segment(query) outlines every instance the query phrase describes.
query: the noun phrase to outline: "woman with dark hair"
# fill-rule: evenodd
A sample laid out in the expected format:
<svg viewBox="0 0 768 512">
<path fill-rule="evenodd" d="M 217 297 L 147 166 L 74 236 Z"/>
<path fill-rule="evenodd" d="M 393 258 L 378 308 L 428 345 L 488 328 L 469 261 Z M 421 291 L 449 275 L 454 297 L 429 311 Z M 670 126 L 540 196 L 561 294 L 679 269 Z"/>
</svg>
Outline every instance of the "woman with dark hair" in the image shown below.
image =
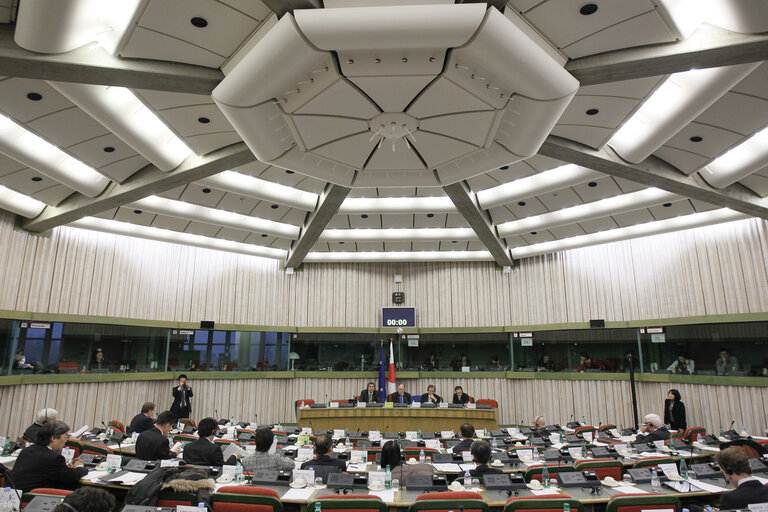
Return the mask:
<svg viewBox="0 0 768 512">
<path fill-rule="evenodd" d="M 405 480 L 408 475 L 431 475 L 435 472 L 431 465 L 423 464 L 402 464 L 400 445 L 396 442 L 391 440 L 386 442 L 382 448 L 381 457 L 381 468 L 390 467 L 392 478 L 400 481 L 401 485 L 405 485 Z"/>
<path fill-rule="evenodd" d="M 668 397 L 665 401 L 664 412 L 664 423 L 669 426 L 670 429 L 679 430 L 683 430 L 687 428 L 686 417 L 686 413 L 684 404 L 681 400 L 681 393 L 676 389 L 670 389 L 668 393 Z"/>
</svg>

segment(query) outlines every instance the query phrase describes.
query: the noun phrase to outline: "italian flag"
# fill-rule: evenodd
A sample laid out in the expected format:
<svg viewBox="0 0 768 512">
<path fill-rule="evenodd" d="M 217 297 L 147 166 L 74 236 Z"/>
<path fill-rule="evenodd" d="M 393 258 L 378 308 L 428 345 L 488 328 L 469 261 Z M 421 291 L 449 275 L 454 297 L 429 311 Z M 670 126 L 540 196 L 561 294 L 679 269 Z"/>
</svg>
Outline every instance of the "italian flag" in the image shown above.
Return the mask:
<svg viewBox="0 0 768 512">
<path fill-rule="evenodd" d="M 389 366 L 387 384 L 387 394 L 390 395 L 396 391 L 395 372 L 395 365 L 394 358 L 393 345 L 390 340 L 390 351 Z"/>
</svg>

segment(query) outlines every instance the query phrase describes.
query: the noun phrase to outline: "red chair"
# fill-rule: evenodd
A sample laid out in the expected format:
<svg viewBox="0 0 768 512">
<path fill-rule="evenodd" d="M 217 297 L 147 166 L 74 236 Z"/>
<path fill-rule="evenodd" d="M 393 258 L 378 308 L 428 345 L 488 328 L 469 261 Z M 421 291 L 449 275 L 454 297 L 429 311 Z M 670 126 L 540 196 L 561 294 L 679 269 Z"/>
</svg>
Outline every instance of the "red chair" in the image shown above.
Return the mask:
<svg viewBox="0 0 768 512">
<path fill-rule="evenodd" d="M 334 399 L 330 401 L 333 403 L 349 403 L 349 400 L 345 399 Z M 359 396 L 357 398 L 359 401 Z"/>
<path fill-rule="evenodd" d="M 676 463 L 675 459 L 668 457 L 647 457 L 649 458 L 644 458 L 637 461 L 632 465 L 633 469 L 638 468 L 647 467 L 651 467 L 656 466 L 660 464 L 672 464 Z"/>
<path fill-rule="evenodd" d="M 23 492 L 20 503 L 20 509 L 24 509 L 29 502 L 34 498 L 38 496 L 47 496 L 45 497 L 56 496 L 65 497 L 75 491 L 53 488 L 35 488 L 28 492 Z"/>
<path fill-rule="evenodd" d="M 440 452 L 438 449 L 432 448 L 407 447 L 402 450 L 404 456 L 406 461 L 413 459 L 418 459 L 420 455 L 420 451 L 423 450 L 426 456 L 430 456 L 434 457 L 435 454 L 439 454 Z"/>
<path fill-rule="evenodd" d="M 185 506 L 197 506 L 198 503 L 196 493 L 190 493 L 176 492 L 164 490 L 159 493 L 157 505 L 159 507 L 174 508 L 180 505 Z"/>
<path fill-rule="evenodd" d="M 81 449 L 81 453 L 86 453 L 102 455 L 107 455 L 115 453 L 112 449 L 106 446 L 88 442 L 81 442 L 82 446 Z"/>
<path fill-rule="evenodd" d="M 639 512 L 649 510 L 668 510 L 672 507 L 676 512 L 681 510 L 681 504 L 679 499 L 673 495 L 653 494 L 620 494 L 612 497 L 606 506 L 606 512 Z"/>
<path fill-rule="evenodd" d="M 488 512 L 489 508 L 487 504 L 479 493 L 468 491 L 446 492 L 439 492 L 419 495 L 416 500 L 409 508 L 409 512 L 428 511 L 437 511 L 444 512 L 453 511 L 462 508 L 464 512 Z"/>
<path fill-rule="evenodd" d="M 116 431 L 125 434 L 125 427 L 123 423 L 119 421 L 116 420 L 112 420 L 108 422 L 108 427 L 112 428 Z"/>
<path fill-rule="evenodd" d="M 196 428 L 196 424 L 195 420 L 188 418 L 181 418 L 180 420 L 179 418 L 179 423 L 184 426 L 191 426 Z"/>
<path fill-rule="evenodd" d="M 297 410 L 302 402 L 303 402 L 305 406 L 310 406 L 316 403 L 314 400 L 310 399 L 301 399 L 295 401 L 295 407 Z"/>
<path fill-rule="evenodd" d="M 359 512 L 388 512 L 388 505 L 377 496 L 367 495 L 323 495 L 317 497 L 307 504 L 306 510 L 310 512 L 314 511 L 317 503 L 319 503 L 323 512 L 346 512 L 352 510 Z"/>
<path fill-rule="evenodd" d="M 623 464 L 615 459 L 607 458 L 600 459 L 580 460 L 574 464 L 574 468 L 578 471 L 582 471 L 589 470 L 594 471 L 601 480 L 609 476 L 613 478 L 617 481 L 621 481 L 623 474 Z"/>
<path fill-rule="evenodd" d="M 706 435 L 706 429 L 703 427 L 691 427 L 686 429 L 683 435 L 683 438 L 690 443 L 694 442 L 699 434 Z"/>
<path fill-rule="evenodd" d="M 488 405 L 492 407 L 493 408 L 498 408 L 498 403 L 496 400 L 492 399 L 478 399 L 476 403 L 478 404 L 476 405 Z"/>
<path fill-rule="evenodd" d="M 541 465 L 532 465 L 525 471 L 524 478 L 527 483 L 531 482 L 533 480 L 542 481 L 543 464 Z M 556 480 L 559 472 L 572 472 L 576 471 L 574 467 L 566 464 L 548 464 L 547 466 L 549 474 L 551 480 Z"/>
<path fill-rule="evenodd" d="M 266 496 L 270 496 L 278 498 L 280 497 L 279 493 L 273 489 L 262 487 L 242 485 L 232 485 L 230 486 L 224 486 L 219 489 L 217 493 L 249 495 Z"/>
<path fill-rule="evenodd" d="M 74 457 L 77 458 L 83 451 L 84 447 L 82 442 L 74 438 L 70 438 L 66 441 L 65 445 L 70 448 L 74 449 Z"/>
<path fill-rule="evenodd" d="M 278 497 L 267 494 L 252 494 L 221 492 L 221 490 L 211 496 L 212 512 L 283 512 L 283 507 Z M 229 486 L 232 487 L 246 487 L 244 486 Z"/>
<path fill-rule="evenodd" d="M 57 364 L 57 371 L 60 373 L 78 373 L 78 362 L 67 362 L 63 361 L 58 363 Z"/>
<path fill-rule="evenodd" d="M 596 427 L 592 426 L 579 426 L 581 427 L 577 427 L 574 431 L 574 434 L 584 433 L 585 432 L 589 432 L 593 434 L 594 435 L 597 431 Z"/>
<path fill-rule="evenodd" d="M 607 424 L 600 426 L 598 429 L 599 432 L 606 432 L 617 428 L 615 424 Z"/>
<path fill-rule="evenodd" d="M 583 504 L 579 501 L 568 496 L 560 494 L 546 494 L 548 495 L 530 496 L 512 497 L 505 503 L 504 512 L 560 512 L 564 509 L 564 504 L 569 503 L 571 512 L 584 512 Z"/>
</svg>

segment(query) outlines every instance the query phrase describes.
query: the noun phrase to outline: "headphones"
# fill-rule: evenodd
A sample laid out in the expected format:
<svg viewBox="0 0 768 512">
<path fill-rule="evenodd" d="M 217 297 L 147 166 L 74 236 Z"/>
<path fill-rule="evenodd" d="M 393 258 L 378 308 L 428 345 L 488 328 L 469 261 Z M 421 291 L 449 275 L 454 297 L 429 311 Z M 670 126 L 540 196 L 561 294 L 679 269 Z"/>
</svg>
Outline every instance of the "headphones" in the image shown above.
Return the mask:
<svg viewBox="0 0 768 512">
<path fill-rule="evenodd" d="M 538 422 L 538 419 L 543 419 L 543 417 L 542 416 L 538 416 L 534 419 L 533 426 L 534 428 L 538 428 L 536 426 Z"/>
</svg>

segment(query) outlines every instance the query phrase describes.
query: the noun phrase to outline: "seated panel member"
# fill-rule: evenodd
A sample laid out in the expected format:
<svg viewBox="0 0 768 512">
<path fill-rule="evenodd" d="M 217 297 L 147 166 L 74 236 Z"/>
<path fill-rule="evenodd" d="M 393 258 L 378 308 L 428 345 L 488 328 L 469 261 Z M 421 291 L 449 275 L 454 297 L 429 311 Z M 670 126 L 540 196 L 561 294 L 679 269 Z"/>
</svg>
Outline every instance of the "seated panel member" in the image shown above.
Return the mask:
<svg viewBox="0 0 768 512">
<path fill-rule="evenodd" d="M 768 486 L 764 485 L 756 478 L 752 474 L 747 455 L 737 447 L 731 447 L 717 453 L 716 460 L 727 482 L 733 485 L 735 489 L 721 496 L 720 509 L 744 509 L 751 504 L 768 502 Z"/>
<path fill-rule="evenodd" d="M 634 444 L 648 443 L 659 440 L 668 440 L 671 436 L 669 431 L 663 423 L 660 417 L 656 414 L 647 414 L 644 418 L 644 423 L 641 427 L 639 432 L 636 437 Z"/>
<path fill-rule="evenodd" d="M 428 385 L 427 393 L 421 394 L 421 403 L 425 403 L 429 402 L 437 405 L 442 401 L 442 397 L 436 394 L 436 386 L 433 384 Z"/>
<path fill-rule="evenodd" d="M 247 456 L 242 460 L 242 464 L 245 471 L 252 472 L 256 470 L 270 470 L 289 471 L 295 468 L 295 462 L 281 454 L 282 450 L 278 449 L 275 453 L 270 453 L 270 449 L 273 443 L 274 435 L 272 431 L 268 428 L 259 428 L 255 434 L 255 440 L 256 452 L 252 455 Z"/>
<path fill-rule="evenodd" d="M 155 422 L 153 418 L 156 405 L 151 402 L 146 402 L 142 405 L 141 412 L 134 417 L 131 421 L 127 431 L 129 435 L 135 432 L 140 434 L 141 433 L 152 428 Z"/>
<path fill-rule="evenodd" d="M 69 436 L 69 426 L 62 421 L 49 421 L 40 429 L 35 444 L 23 449 L 15 462 L 11 477 L 17 488 L 25 492 L 41 487 L 48 488 L 75 489 L 80 481 L 88 472 L 80 459 L 75 459 L 68 465 L 61 453 Z"/>
<path fill-rule="evenodd" d="M 342 472 L 346 470 L 346 465 L 345 461 L 331 457 L 333 444 L 331 436 L 327 434 L 323 434 L 318 436 L 315 442 L 315 447 L 317 455 L 314 459 L 305 462 L 301 465 L 301 469 L 313 468 L 319 466 L 337 466 Z"/>
<path fill-rule="evenodd" d="M 169 459 L 176 456 L 180 450 L 172 452 L 169 447 L 168 435 L 176 418 L 174 414 L 169 411 L 165 411 L 160 414 L 154 427 L 141 433 L 136 440 L 136 458 L 144 460 L 154 460 Z"/>
<path fill-rule="evenodd" d="M 473 456 L 473 460 L 476 464 L 476 468 L 470 471 L 470 476 L 480 476 L 488 474 L 501 474 L 504 472 L 500 469 L 489 466 L 489 462 L 491 457 L 491 445 L 486 441 L 475 441 L 472 445 L 470 450 Z"/>
<path fill-rule="evenodd" d="M 457 404 L 466 404 L 470 402 L 470 396 L 463 392 L 463 388 L 460 386 L 456 386 L 455 389 L 455 394 L 454 392 L 452 403 Z"/>
<path fill-rule="evenodd" d="M 397 392 L 393 393 L 389 396 L 387 401 L 395 403 L 400 403 L 411 404 L 412 400 L 410 393 L 405 392 L 405 388 L 403 384 L 400 384 L 397 389 Z"/>
<path fill-rule="evenodd" d="M 544 417 L 539 415 L 535 417 L 532 423 L 532 429 L 536 434 L 541 434 L 546 432 L 546 423 Z"/>
<path fill-rule="evenodd" d="M 184 448 L 183 453 L 183 458 L 188 464 L 218 466 L 224 465 L 223 453 L 220 447 L 213 442 L 215 433 L 218 429 L 218 424 L 215 419 L 208 417 L 199 422 L 197 428 L 199 439 L 187 444 Z M 232 465 L 236 463 L 236 459 L 241 458 L 239 453 L 229 457 L 226 464 Z"/>
<path fill-rule="evenodd" d="M 382 403 L 378 390 L 376 390 L 376 386 L 373 382 L 369 382 L 366 389 L 361 392 L 359 400 L 360 402 L 377 403 Z"/>
<path fill-rule="evenodd" d="M 455 454 L 459 454 L 465 451 L 471 451 L 471 447 L 474 440 L 475 433 L 475 429 L 473 425 L 469 423 L 465 423 L 460 426 L 460 434 L 462 438 L 461 442 L 452 448 L 452 452 Z"/>
<path fill-rule="evenodd" d="M 22 435 L 23 439 L 33 444 L 37 441 L 37 436 L 44 425 L 49 422 L 57 420 L 58 412 L 56 409 L 50 408 L 44 408 L 37 412 L 36 419 L 25 431 Z"/>
</svg>

